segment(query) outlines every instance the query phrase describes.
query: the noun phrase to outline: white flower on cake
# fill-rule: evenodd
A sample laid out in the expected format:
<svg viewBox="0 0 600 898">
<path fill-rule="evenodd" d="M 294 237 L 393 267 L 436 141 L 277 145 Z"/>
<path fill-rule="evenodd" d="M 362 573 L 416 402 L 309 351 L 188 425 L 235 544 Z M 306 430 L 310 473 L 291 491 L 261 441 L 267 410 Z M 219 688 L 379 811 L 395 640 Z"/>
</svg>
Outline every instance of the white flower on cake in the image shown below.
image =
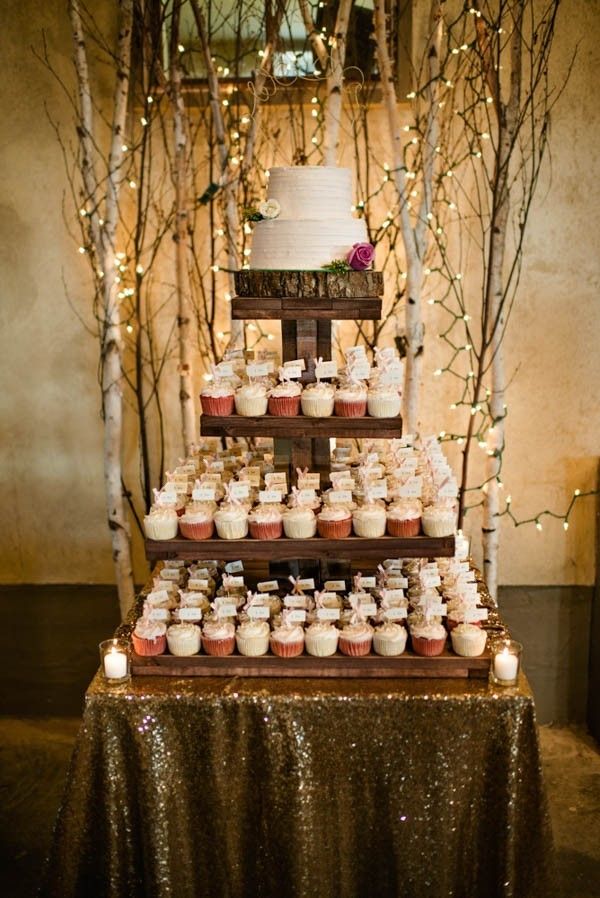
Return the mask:
<svg viewBox="0 0 600 898">
<path fill-rule="evenodd" d="M 270 199 L 259 204 L 258 209 L 259 212 L 264 219 L 274 219 L 278 217 L 281 211 L 280 203 L 274 199 Z"/>
</svg>

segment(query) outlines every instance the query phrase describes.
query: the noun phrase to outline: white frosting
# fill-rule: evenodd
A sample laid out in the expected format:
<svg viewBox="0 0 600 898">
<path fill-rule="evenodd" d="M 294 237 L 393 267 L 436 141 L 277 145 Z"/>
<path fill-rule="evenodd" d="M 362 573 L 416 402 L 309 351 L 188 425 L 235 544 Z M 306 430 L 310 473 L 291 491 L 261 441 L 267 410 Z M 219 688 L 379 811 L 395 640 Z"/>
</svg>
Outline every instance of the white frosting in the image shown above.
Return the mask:
<svg viewBox="0 0 600 898">
<path fill-rule="evenodd" d="M 251 269 L 316 270 L 336 259 L 345 259 L 354 244 L 367 242 L 368 237 L 365 220 L 353 218 L 351 210 L 352 196 L 351 170 L 332 166 L 300 166 L 271 169 L 268 197 L 279 202 L 281 209 L 278 219 L 259 221 L 255 226 L 252 246 Z"/>
</svg>

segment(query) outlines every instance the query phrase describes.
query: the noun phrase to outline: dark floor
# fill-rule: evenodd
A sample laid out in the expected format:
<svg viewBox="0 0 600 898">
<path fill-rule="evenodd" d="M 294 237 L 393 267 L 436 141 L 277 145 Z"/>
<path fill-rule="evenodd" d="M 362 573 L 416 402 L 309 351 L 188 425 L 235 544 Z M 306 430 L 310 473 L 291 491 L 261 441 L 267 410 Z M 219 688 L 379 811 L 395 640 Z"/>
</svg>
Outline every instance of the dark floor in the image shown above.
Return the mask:
<svg viewBox="0 0 600 898">
<path fill-rule="evenodd" d="M 0 787 L 2 818 L 0 825 L 0 880 L 3 894 L 12 898 L 29 898 L 35 894 L 41 868 L 49 843 L 73 742 L 77 732 L 85 688 L 97 665 L 97 644 L 109 635 L 117 621 L 118 609 L 114 590 L 97 587 L 21 587 L 0 589 L 0 615 L 14 617 L 15 608 L 27 608 L 27 626 L 0 630 L 0 651 L 4 660 L 0 689 Z M 540 729 L 541 746 L 558 857 L 559 882 L 555 893 L 547 898 L 600 898 L 600 753 L 597 745 L 579 728 L 545 726 Z"/>
</svg>

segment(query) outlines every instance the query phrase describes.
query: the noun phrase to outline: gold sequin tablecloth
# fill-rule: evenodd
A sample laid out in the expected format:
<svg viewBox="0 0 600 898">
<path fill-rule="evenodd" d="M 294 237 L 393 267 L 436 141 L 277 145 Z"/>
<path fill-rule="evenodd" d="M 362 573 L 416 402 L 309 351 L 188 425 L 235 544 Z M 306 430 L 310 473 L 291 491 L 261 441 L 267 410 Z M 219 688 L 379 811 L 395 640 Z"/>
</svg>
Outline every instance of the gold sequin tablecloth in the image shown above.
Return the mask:
<svg viewBox="0 0 600 898">
<path fill-rule="evenodd" d="M 98 675 L 87 693 L 84 719 L 72 760 L 42 894 L 48 898 L 102 898 L 363 898 L 496 898 L 530 898 L 551 895 L 552 844 L 541 776 L 533 699 L 524 678 L 519 688 L 495 690 L 484 681 L 446 680 L 274 680 L 137 678 L 127 686 L 107 687 Z"/>
</svg>

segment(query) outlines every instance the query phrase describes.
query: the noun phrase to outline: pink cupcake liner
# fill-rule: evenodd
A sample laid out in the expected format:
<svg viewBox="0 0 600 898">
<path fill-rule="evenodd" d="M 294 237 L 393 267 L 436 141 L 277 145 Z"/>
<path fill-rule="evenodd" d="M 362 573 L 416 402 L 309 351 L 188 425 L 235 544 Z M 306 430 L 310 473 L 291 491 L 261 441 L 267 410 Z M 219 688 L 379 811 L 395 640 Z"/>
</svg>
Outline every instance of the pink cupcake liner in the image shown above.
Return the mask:
<svg viewBox="0 0 600 898">
<path fill-rule="evenodd" d="M 230 637 L 222 639 L 215 639 L 203 636 L 202 637 L 202 646 L 206 655 L 217 656 L 227 656 L 233 653 L 235 646 L 235 636 L 233 635 Z"/>
<path fill-rule="evenodd" d="M 334 406 L 334 412 L 336 416 L 345 417 L 363 417 L 366 415 L 367 407 L 367 399 L 363 400 L 348 401 L 340 400 L 336 400 Z"/>
<path fill-rule="evenodd" d="M 139 655 L 144 656 L 159 655 L 165 653 L 167 642 L 166 635 L 160 636 L 153 640 L 142 638 L 133 633 L 132 634 L 132 639 L 135 652 Z"/>
<path fill-rule="evenodd" d="M 282 521 L 276 522 L 255 522 L 249 521 L 249 529 L 251 537 L 258 540 L 265 539 L 276 539 L 282 537 L 283 527 Z"/>
<path fill-rule="evenodd" d="M 234 413 L 234 395 L 231 396 L 217 397 L 200 396 L 202 413 L 211 416 L 228 416 Z"/>
<path fill-rule="evenodd" d="M 298 416 L 300 412 L 301 397 L 301 395 L 289 397 L 269 397 L 268 404 L 268 413 L 274 416 L 286 416 L 284 417 Z"/>
<path fill-rule="evenodd" d="M 421 519 L 419 518 L 404 520 L 397 519 L 388 517 L 387 522 L 387 528 L 389 536 L 398 537 L 414 537 L 419 535 Z"/>
<path fill-rule="evenodd" d="M 214 532 L 214 522 L 211 518 L 211 520 L 204 522 L 191 523 L 179 522 L 179 528 L 182 536 L 188 539 L 195 540 L 201 540 L 211 538 Z"/>
<path fill-rule="evenodd" d="M 283 658 L 296 657 L 302 654 L 304 649 L 304 641 L 293 643 L 286 643 L 270 638 L 270 648 L 273 654 Z"/>
<path fill-rule="evenodd" d="M 343 633 L 341 633 L 339 638 L 338 647 L 341 652 L 346 655 L 355 657 L 368 655 L 370 653 L 372 641 L 372 637 L 369 638 L 360 642 L 352 641 L 344 638 Z"/>
<path fill-rule="evenodd" d="M 337 520 L 321 520 L 317 519 L 317 528 L 319 536 L 326 539 L 337 539 L 349 537 L 352 531 L 352 519 L 350 515 L 347 519 Z"/>
<path fill-rule="evenodd" d="M 446 638 L 440 639 L 428 639 L 420 637 L 411 636 L 413 650 L 417 655 L 430 657 L 440 655 L 444 650 L 446 642 Z"/>
</svg>

